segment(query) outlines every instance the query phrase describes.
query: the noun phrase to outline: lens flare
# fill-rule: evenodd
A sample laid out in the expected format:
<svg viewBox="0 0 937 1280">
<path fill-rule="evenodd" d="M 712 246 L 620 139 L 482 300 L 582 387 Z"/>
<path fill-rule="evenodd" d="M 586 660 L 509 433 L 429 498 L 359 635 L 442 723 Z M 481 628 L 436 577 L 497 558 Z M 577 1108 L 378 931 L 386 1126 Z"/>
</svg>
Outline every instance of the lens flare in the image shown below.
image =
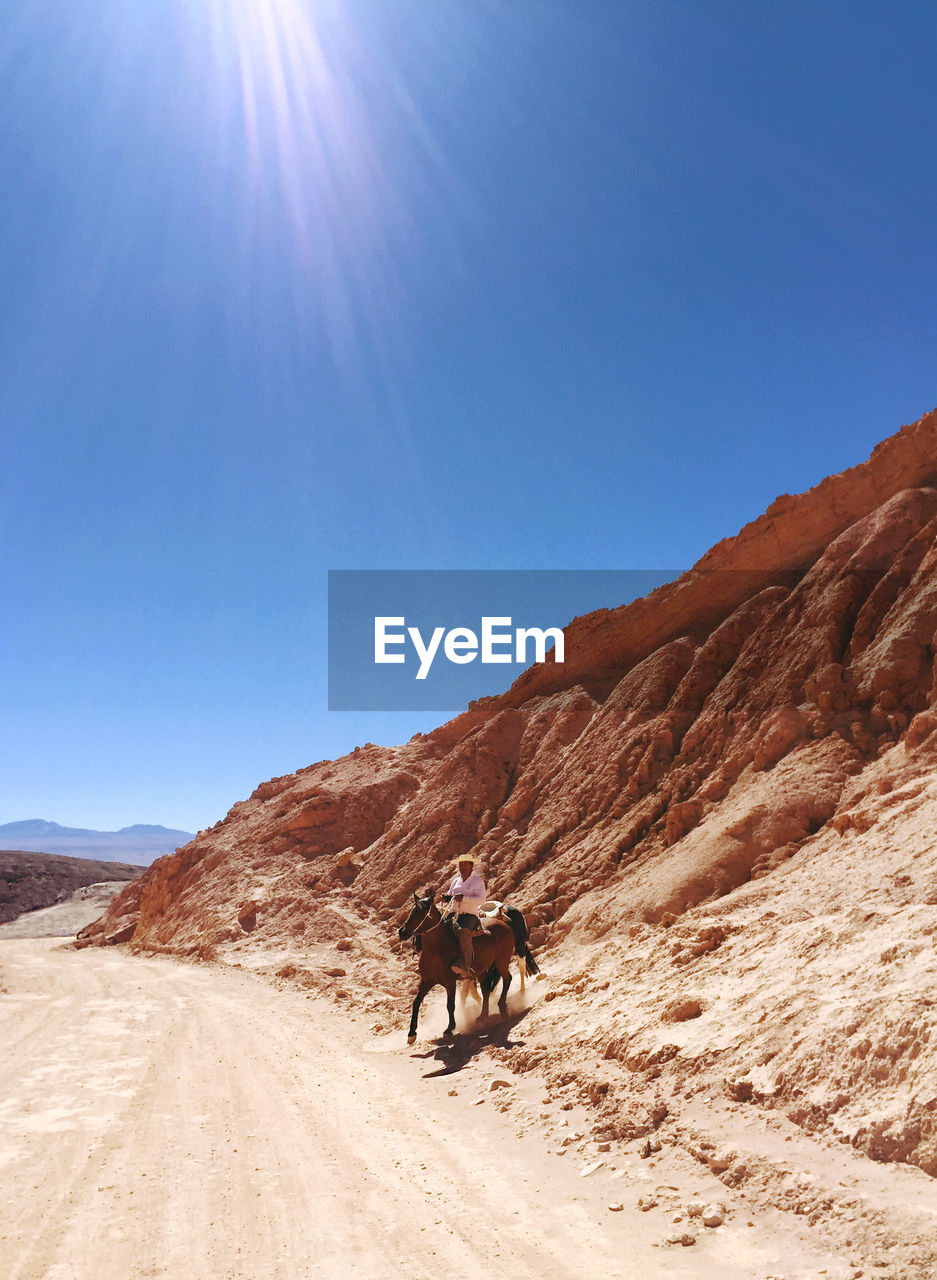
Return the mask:
<svg viewBox="0 0 937 1280">
<path fill-rule="evenodd" d="M 216 88 L 224 100 L 220 114 L 230 132 L 224 148 L 245 166 L 247 217 L 244 225 L 263 241 L 272 227 L 287 228 L 289 253 L 298 268 L 294 301 L 296 315 L 308 314 L 311 305 L 335 355 L 366 337 L 385 336 L 401 292 L 397 270 L 400 253 L 406 253 L 410 230 L 406 198 L 398 170 L 417 158 L 424 171 L 433 164 L 429 133 L 392 60 L 359 6 L 354 15 L 338 0 L 313 4 L 298 0 L 210 0 L 210 24 Z"/>
</svg>

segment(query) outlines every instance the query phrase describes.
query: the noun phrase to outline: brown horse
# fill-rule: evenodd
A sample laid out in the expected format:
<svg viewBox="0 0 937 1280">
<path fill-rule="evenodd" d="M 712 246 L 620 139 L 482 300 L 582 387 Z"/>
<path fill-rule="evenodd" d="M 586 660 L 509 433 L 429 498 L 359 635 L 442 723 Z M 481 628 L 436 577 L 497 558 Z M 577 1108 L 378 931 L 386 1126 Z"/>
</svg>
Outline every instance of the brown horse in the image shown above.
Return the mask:
<svg viewBox="0 0 937 1280">
<path fill-rule="evenodd" d="M 418 936 L 421 940 L 419 967 L 420 983 L 413 1005 L 408 1035 L 408 1044 L 415 1042 L 418 1013 L 425 995 L 437 984 L 445 987 L 447 995 L 448 1024 L 443 1034 L 448 1037 L 453 1034 L 455 1026 L 455 997 L 457 978 L 450 966 L 461 957 L 459 945 L 431 896 L 421 898 L 414 893 L 414 906 L 405 924 L 399 931 L 400 940 L 405 940 Z M 498 1004 L 502 1016 L 507 1013 L 507 995 L 511 982 L 510 961 L 515 949 L 515 940 L 511 928 L 496 921 L 488 933 L 477 934 L 473 940 L 475 970 L 482 975 L 494 964 L 503 984 Z M 490 992 L 495 982 L 490 990 L 484 990 L 481 1017 L 487 1018 Z"/>
</svg>

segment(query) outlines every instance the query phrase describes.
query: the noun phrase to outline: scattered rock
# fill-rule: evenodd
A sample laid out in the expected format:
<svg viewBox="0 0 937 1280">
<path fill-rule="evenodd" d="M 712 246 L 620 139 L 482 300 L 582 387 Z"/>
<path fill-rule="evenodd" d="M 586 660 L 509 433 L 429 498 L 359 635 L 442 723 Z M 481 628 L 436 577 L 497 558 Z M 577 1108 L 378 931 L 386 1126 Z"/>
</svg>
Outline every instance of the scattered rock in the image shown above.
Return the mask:
<svg viewBox="0 0 937 1280">
<path fill-rule="evenodd" d="M 663 1022 L 676 1023 L 699 1017 L 703 1011 L 702 1003 L 697 999 L 680 999 L 669 1004 L 660 1015 Z"/>
<path fill-rule="evenodd" d="M 130 924 L 112 933 L 105 936 L 105 943 L 108 945 L 118 945 L 130 941 L 134 936 L 136 929 L 136 924 Z"/>
<path fill-rule="evenodd" d="M 715 1228 L 721 1226 L 725 1220 L 725 1211 L 723 1207 L 711 1204 L 704 1206 L 701 1216 L 704 1225 L 711 1228 Z"/>
<path fill-rule="evenodd" d="M 243 905 L 240 910 L 237 917 L 237 923 L 241 930 L 246 933 L 250 933 L 256 928 L 257 920 L 258 904 L 254 902 L 250 902 Z"/>
</svg>

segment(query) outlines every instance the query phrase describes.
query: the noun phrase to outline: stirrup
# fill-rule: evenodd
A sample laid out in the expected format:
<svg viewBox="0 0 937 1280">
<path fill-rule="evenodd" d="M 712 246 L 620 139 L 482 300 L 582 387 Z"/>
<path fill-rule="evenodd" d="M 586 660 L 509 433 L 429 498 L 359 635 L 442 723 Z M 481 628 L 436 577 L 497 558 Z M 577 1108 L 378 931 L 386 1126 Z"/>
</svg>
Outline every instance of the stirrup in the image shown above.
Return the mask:
<svg viewBox="0 0 937 1280">
<path fill-rule="evenodd" d="M 469 968 L 461 961 L 451 963 L 451 972 L 460 977 L 472 980 L 477 980 L 477 976 L 474 970 Z"/>
</svg>

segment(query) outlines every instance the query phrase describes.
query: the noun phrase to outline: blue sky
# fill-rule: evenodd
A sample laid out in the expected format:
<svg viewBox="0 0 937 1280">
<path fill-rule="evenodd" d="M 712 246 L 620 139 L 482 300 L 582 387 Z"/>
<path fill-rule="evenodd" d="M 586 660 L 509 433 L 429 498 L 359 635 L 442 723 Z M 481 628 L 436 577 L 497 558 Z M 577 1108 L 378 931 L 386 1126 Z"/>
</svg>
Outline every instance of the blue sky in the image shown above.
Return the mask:
<svg viewBox="0 0 937 1280">
<path fill-rule="evenodd" d="M 194 829 L 211 824 L 260 781 L 369 741 L 396 742 L 435 723 L 433 716 L 326 712 L 326 575 L 329 568 L 682 568 L 761 511 L 779 492 L 798 491 L 867 456 L 876 441 L 936 406 L 937 10 L 923 3 L 432 0 L 8 0 L 0 33 L 0 402 L 1 822 L 33 817 L 109 829 L 141 821 Z"/>
</svg>

